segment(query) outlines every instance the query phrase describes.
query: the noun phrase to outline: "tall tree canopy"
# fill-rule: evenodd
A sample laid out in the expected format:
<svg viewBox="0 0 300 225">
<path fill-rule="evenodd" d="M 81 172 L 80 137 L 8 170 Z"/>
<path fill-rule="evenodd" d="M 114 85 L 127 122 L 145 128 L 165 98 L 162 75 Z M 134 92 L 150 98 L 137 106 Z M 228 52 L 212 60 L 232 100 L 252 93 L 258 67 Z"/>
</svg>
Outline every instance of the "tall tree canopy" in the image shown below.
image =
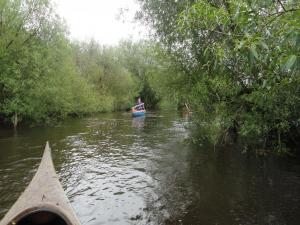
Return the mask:
<svg viewBox="0 0 300 225">
<path fill-rule="evenodd" d="M 44 122 L 52 118 L 62 118 L 69 115 L 108 111 L 127 108 L 133 101 L 138 92 L 138 88 L 131 73 L 118 61 L 114 48 L 102 47 L 93 41 L 89 43 L 74 43 L 67 39 L 67 28 L 55 11 L 50 0 L 0 0 L 0 115 L 1 119 L 16 126 L 18 122 L 23 119 L 27 121 Z"/>
<path fill-rule="evenodd" d="M 158 79 L 153 78 L 163 71 L 167 71 L 167 66 L 162 65 L 166 62 L 157 56 L 158 51 L 164 52 L 160 46 L 146 41 L 137 42 L 125 41 L 116 46 L 103 46 L 93 40 L 85 42 L 70 41 L 67 36 L 67 28 L 59 16 L 55 13 L 55 9 L 50 0 L 0 0 L 0 120 L 16 126 L 20 120 L 42 123 L 71 115 L 80 115 L 88 113 L 129 109 L 134 103 L 135 97 L 141 94 L 148 107 L 155 108 L 164 93 L 156 83 Z"/>
<path fill-rule="evenodd" d="M 143 10 L 138 14 L 140 19 L 151 25 L 155 32 L 157 38 L 165 44 L 169 51 L 185 73 L 185 80 L 184 84 L 190 92 L 186 94 L 190 103 L 199 116 L 196 130 L 201 131 L 199 138 L 209 139 L 215 143 L 222 142 L 229 133 L 236 133 L 249 145 L 253 139 L 255 145 L 267 147 L 275 147 L 280 152 L 285 151 L 285 145 L 292 145 L 298 143 L 299 138 L 300 80 L 299 74 L 300 66 L 300 22 L 300 2 L 295 0 L 278 1 L 268 0 L 216 0 L 180 1 L 166 0 L 162 1 L 154 0 L 139 0 Z M 204 123 L 206 119 L 210 123 Z"/>
</svg>

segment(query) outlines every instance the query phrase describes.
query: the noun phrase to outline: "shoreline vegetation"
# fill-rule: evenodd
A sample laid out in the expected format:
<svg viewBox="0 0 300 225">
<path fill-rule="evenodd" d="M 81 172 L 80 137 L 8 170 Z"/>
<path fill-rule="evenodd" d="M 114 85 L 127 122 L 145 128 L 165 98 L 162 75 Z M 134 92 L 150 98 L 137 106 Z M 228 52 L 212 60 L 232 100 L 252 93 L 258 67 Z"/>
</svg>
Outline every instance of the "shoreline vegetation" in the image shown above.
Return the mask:
<svg viewBox="0 0 300 225">
<path fill-rule="evenodd" d="M 296 0 L 281 1 L 235 0 L 210 1 L 138 0 L 141 9 L 136 15 L 137 20 L 150 26 L 154 35 L 154 39 L 135 42 L 128 40 L 121 41 L 117 46 L 104 46 L 92 40 L 86 42 L 70 41 L 67 36 L 68 30 L 62 19 L 56 13 L 50 0 L 13 1 L 9 0 L 1 0 L 0 5 L 0 112 L 1 122 L 17 127 L 20 122 L 46 123 L 69 116 L 79 116 L 99 112 L 106 112 L 129 109 L 133 104 L 136 96 L 141 96 L 148 108 L 187 109 L 192 112 L 191 141 L 197 144 L 210 143 L 216 146 L 226 144 L 237 140 L 241 141 L 245 152 L 252 149 L 279 154 L 290 154 L 299 153 L 300 132 L 300 3 Z"/>
<path fill-rule="evenodd" d="M 298 0 L 277 1 L 267 0 L 222 0 L 218 1 L 210 0 L 188 0 L 176 1 L 138 0 L 141 6 L 141 10 L 137 18 L 151 27 L 156 37 L 168 52 L 182 73 L 181 77 L 177 82 L 181 84 L 181 94 L 193 112 L 192 139 L 195 143 L 205 143 L 209 142 L 215 145 L 221 145 L 232 140 L 239 140 L 243 143 L 244 151 L 253 149 L 280 154 L 290 154 L 299 153 L 300 135 L 300 4 Z"/>
<path fill-rule="evenodd" d="M 15 1 L 9 0 L 2 0 L 0 5 L 0 116 L 2 124 L 6 124 L 17 127 L 20 122 L 43 123 L 49 123 L 54 120 L 65 118 L 70 115 L 77 116 L 100 112 L 106 112 L 129 109 L 134 104 L 136 96 L 140 95 L 147 103 L 148 108 L 156 108 L 160 98 L 157 91 L 155 92 L 151 83 L 152 76 L 164 73 L 162 66 L 162 57 L 158 56 L 159 45 L 149 41 L 141 41 L 134 43 L 129 40 L 122 41 L 116 46 L 104 46 L 93 40 L 82 42 L 69 40 L 67 36 L 68 30 L 63 21 L 55 12 L 50 0 Z"/>
</svg>

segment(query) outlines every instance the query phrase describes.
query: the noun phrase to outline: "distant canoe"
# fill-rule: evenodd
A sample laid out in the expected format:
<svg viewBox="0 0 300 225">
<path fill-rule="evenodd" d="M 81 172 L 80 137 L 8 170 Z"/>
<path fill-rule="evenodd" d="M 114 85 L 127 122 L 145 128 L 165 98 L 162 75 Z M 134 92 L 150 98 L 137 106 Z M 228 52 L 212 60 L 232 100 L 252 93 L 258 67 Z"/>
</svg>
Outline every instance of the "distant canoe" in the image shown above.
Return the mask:
<svg viewBox="0 0 300 225">
<path fill-rule="evenodd" d="M 132 116 L 134 117 L 138 117 L 145 116 L 146 112 L 146 110 L 132 110 Z"/>
<path fill-rule="evenodd" d="M 81 224 L 77 218 L 59 181 L 52 161 L 51 152 L 48 142 L 47 142 L 40 165 L 35 175 L 29 185 L 4 217 L 0 223 L 0 225 L 48 225 L 52 224 L 59 225 L 79 225 Z"/>
</svg>

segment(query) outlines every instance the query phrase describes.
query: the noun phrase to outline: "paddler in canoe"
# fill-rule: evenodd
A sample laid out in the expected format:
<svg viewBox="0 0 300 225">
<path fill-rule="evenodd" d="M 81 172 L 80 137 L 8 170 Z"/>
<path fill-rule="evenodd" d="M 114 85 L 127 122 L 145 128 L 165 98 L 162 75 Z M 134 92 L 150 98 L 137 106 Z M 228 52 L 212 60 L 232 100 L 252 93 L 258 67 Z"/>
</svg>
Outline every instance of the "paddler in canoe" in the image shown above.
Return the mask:
<svg viewBox="0 0 300 225">
<path fill-rule="evenodd" d="M 144 105 L 145 104 L 141 101 L 141 97 L 138 97 L 137 100 L 137 102 L 135 106 L 133 107 L 132 108 L 132 115 L 133 117 L 140 116 L 144 116 L 146 111 Z"/>
</svg>

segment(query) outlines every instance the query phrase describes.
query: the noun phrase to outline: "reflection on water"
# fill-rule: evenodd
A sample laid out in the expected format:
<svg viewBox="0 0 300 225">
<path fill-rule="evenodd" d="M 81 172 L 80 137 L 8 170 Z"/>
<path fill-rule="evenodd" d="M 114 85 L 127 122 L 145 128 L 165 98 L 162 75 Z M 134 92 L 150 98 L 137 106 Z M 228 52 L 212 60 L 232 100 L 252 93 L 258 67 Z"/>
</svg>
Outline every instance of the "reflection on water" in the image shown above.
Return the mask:
<svg viewBox="0 0 300 225">
<path fill-rule="evenodd" d="M 19 128 L 17 134 L 10 130 L 0 130 L 0 217 L 2 217 L 30 181 L 36 170 L 40 161 L 45 140 L 49 140 L 53 151 L 54 162 L 61 182 L 82 224 L 90 225 L 107 224 L 201 224 L 210 225 L 255 224 L 296 225 L 300 219 L 300 166 L 295 162 L 285 162 L 240 155 L 238 149 L 221 149 L 216 152 L 204 146 L 200 149 L 184 144 L 188 133 L 185 127 L 188 120 L 169 113 L 150 114 L 146 117 L 132 118 L 128 113 L 102 114 L 96 117 L 70 120 L 51 128 Z"/>
<path fill-rule="evenodd" d="M 135 128 L 140 129 L 144 127 L 145 123 L 145 118 L 147 117 L 143 116 L 139 116 L 141 117 L 133 117 L 132 120 L 132 126 Z"/>
</svg>

